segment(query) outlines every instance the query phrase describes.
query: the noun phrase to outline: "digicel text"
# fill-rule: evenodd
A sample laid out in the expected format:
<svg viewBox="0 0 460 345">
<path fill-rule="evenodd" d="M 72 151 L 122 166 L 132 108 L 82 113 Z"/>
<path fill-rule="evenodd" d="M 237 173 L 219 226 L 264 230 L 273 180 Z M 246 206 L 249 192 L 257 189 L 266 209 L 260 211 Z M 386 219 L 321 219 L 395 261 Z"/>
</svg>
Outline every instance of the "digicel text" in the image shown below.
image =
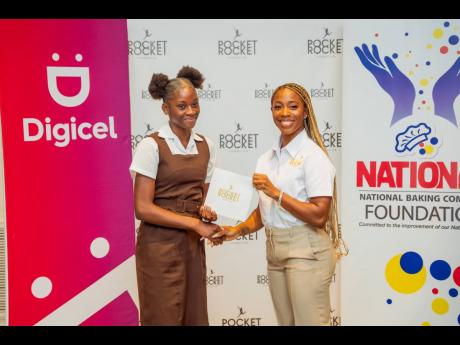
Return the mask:
<svg viewBox="0 0 460 345">
<path fill-rule="evenodd" d="M 51 124 L 51 119 L 46 116 L 44 124 L 40 119 L 34 118 L 23 118 L 23 127 L 24 141 L 39 141 L 45 134 L 45 139 L 48 141 L 55 141 L 54 145 L 58 147 L 66 147 L 70 142 L 70 140 L 76 140 L 78 139 L 89 140 L 93 138 L 100 139 L 105 139 L 108 135 L 112 138 L 117 138 L 117 134 L 115 131 L 114 120 L 113 116 L 108 116 L 108 124 L 104 122 L 97 122 L 93 124 L 87 122 L 83 122 L 77 125 L 75 116 L 70 118 L 70 123 L 61 123 Z"/>
</svg>

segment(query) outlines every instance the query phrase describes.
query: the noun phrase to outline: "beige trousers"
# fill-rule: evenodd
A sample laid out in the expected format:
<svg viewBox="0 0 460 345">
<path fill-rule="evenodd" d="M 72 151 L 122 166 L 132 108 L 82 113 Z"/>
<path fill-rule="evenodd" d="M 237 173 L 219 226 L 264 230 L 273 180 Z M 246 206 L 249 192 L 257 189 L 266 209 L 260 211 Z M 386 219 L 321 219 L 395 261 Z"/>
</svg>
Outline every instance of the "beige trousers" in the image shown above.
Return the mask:
<svg viewBox="0 0 460 345">
<path fill-rule="evenodd" d="M 271 227 L 266 227 L 266 248 L 270 291 L 279 325 L 329 325 L 330 319 L 330 294 L 329 290 L 336 263 L 336 256 L 329 235 L 323 230 L 318 230 L 306 224 L 305 225 L 282 229 Z"/>
</svg>

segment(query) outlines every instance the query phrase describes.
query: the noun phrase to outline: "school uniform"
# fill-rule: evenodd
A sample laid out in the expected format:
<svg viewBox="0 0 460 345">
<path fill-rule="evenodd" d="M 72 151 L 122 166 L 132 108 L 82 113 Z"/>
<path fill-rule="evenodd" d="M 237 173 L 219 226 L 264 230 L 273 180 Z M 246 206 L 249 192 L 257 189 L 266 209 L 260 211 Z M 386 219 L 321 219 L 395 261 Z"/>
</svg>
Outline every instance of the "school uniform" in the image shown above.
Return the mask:
<svg viewBox="0 0 460 345">
<path fill-rule="evenodd" d="M 279 325 L 328 325 L 330 317 L 330 301 L 329 288 L 335 268 L 336 258 L 331 239 L 324 229 L 318 229 L 297 218 L 279 206 L 276 201 L 259 190 L 259 207 L 266 234 L 267 267 L 270 291 Z M 329 159 L 319 146 L 310 139 L 305 131 L 301 131 L 289 144 L 280 148 L 281 138 L 278 138 L 272 147 L 258 159 L 256 172 L 267 175 L 274 185 L 283 192 L 300 201 L 306 201 L 310 198 L 318 196 L 333 196 L 335 170 Z"/>
<path fill-rule="evenodd" d="M 206 282 L 206 265 L 204 241 L 200 241 L 200 235 L 193 231 L 166 227 L 142 221 L 138 230 L 136 245 L 136 265 L 140 307 L 141 325 L 208 325 Z M 210 182 L 215 160 L 214 147 L 210 140 L 193 132 L 186 149 L 168 125 L 165 125 L 149 137 L 143 139 L 134 155 L 130 170 L 155 179 L 155 196 L 152 202 L 161 207 L 182 215 L 199 218 L 199 209 L 203 202 L 203 185 Z"/>
</svg>

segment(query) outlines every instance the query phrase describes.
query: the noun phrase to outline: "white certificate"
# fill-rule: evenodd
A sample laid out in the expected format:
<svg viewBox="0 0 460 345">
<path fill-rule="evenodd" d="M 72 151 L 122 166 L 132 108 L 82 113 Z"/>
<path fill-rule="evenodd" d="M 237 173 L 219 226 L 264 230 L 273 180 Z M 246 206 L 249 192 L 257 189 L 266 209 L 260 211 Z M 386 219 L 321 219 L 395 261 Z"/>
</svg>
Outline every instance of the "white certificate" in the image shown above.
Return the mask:
<svg viewBox="0 0 460 345">
<path fill-rule="evenodd" d="M 231 172 L 223 169 L 215 168 L 212 177 L 206 199 L 205 204 L 211 207 L 218 215 L 241 221 L 245 221 L 249 214 L 249 210 L 254 191 L 251 177 L 246 176 Z"/>
</svg>

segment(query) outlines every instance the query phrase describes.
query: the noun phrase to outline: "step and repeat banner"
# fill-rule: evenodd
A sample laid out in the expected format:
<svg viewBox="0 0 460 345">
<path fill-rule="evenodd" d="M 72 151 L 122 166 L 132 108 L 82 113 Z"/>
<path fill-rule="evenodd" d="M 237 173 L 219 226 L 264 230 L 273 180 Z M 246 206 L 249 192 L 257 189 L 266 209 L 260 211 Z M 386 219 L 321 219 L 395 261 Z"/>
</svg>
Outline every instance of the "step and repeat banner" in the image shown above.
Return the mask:
<svg viewBox="0 0 460 345">
<path fill-rule="evenodd" d="M 342 171 L 344 183 L 342 187 L 342 220 L 344 232 L 350 248 L 350 255 L 343 261 L 341 282 L 342 322 L 347 325 L 460 325 L 460 301 L 458 295 L 460 284 L 460 177 L 459 173 L 460 119 L 460 67 L 460 20 L 433 20 L 375 21 L 347 21 L 344 30 L 343 130 L 345 134 Z"/>
<path fill-rule="evenodd" d="M 130 116 L 126 20 L 0 20 L 0 101 L 5 187 L 7 262 L 7 324 L 13 325 L 138 325 L 138 302 L 134 264 L 134 232 L 132 184 L 128 169 L 131 160 L 130 137 Z"/>
<path fill-rule="evenodd" d="M 169 120 L 161 110 L 161 101 L 152 100 L 148 92 L 148 86 L 153 73 L 163 73 L 174 79 L 181 66 L 190 65 L 201 71 L 206 78 L 203 89 L 198 91 L 201 109 L 196 130 L 213 141 L 217 154 L 217 167 L 252 177 L 258 157 L 272 146 L 279 133 L 273 122 L 270 107 L 270 99 L 274 89 L 283 83 L 294 82 L 301 84 L 310 92 L 317 117 L 318 125 L 338 173 L 338 185 L 340 186 L 340 172 L 342 139 L 341 122 L 342 92 L 341 88 L 343 39 L 341 22 L 330 20 L 128 20 L 128 47 L 130 74 L 132 145 L 133 153 L 141 140 Z M 265 234 L 263 230 L 217 247 L 207 247 L 208 310 L 211 324 L 229 326 L 257 326 L 277 324 L 268 288 L 265 253 Z M 339 285 L 340 265 L 338 265 L 332 285 L 332 325 L 340 324 L 340 308 Z M 219 224 L 235 224 L 238 220 L 219 217 Z M 257 205 L 257 198 L 253 198 L 251 212 Z"/>
</svg>

